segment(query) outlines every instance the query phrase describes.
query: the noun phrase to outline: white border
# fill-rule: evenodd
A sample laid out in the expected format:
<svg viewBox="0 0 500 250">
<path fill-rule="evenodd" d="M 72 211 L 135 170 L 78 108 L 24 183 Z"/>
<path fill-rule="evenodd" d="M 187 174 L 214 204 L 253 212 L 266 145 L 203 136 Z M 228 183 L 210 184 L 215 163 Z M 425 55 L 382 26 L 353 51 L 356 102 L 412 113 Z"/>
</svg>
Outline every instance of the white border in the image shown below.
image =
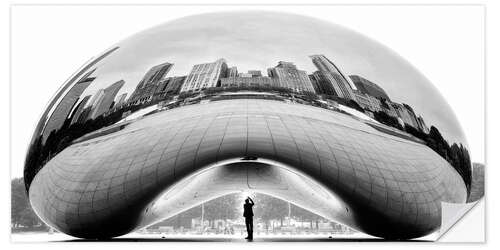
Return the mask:
<svg viewBox="0 0 500 250">
<path fill-rule="evenodd" d="M 499 51 L 500 38 L 499 34 L 500 12 L 500 6 L 499 1 L 482 0 L 484 1 L 438 1 L 442 4 L 485 4 L 487 8 L 487 52 L 486 64 L 487 82 L 491 83 L 486 85 L 486 98 L 488 115 L 486 128 L 496 128 L 500 127 L 497 108 L 500 104 L 496 94 L 500 93 L 498 84 L 500 81 L 497 69 L 500 64 Z M 3 114 L 9 114 L 9 88 L 7 83 L 9 79 L 9 61 L 7 57 L 3 56 L 0 60 L 2 64 L 0 68 L 0 75 L 3 79 L 0 89 L 1 96 L 0 101 L 0 107 Z M 7 35 L 9 28 L 9 3 L 27 3 L 27 1 L 7 1 L 1 3 L 1 27 L 4 34 L 0 40 L 2 47 L 2 55 L 9 55 L 9 39 Z M 248 248 L 257 246 L 253 244 L 248 245 L 242 244 L 237 245 L 227 244 L 182 244 L 155 245 L 157 247 L 188 247 L 219 248 L 229 247 Z M 1 159 L 8 160 L 9 145 L 5 138 L 9 138 L 9 123 L 2 121 L 1 149 Z M 62 244 L 28 245 L 16 244 L 3 247 L 15 248 L 34 247 L 60 248 L 68 246 L 78 248 L 88 248 L 88 244 Z M 492 140 L 486 139 L 486 163 L 491 166 L 498 166 L 499 160 L 488 153 L 491 149 L 498 149 L 498 140 Z M 397 244 L 369 244 L 371 248 L 380 248 L 395 247 L 399 248 L 403 246 L 412 248 L 419 247 L 435 247 L 436 245 L 420 244 Z M 367 4 L 415 3 L 415 1 L 408 1 L 400 0 L 398 1 L 351 1 L 350 3 Z M 4 216 L 4 233 L 4 240 L 8 240 L 10 229 L 10 216 Z M 314 247 L 340 247 L 355 248 L 357 244 L 341 243 L 336 245 L 315 244 Z M 488 247 L 498 247 L 498 237 L 487 237 L 489 242 Z M 2 189 L 3 199 L 9 199 L 10 183 L 6 181 L 6 188 Z M 99 1 L 91 0 L 86 3 L 132 3 L 135 1 Z M 497 129 L 487 130 L 488 138 L 500 138 Z M 497 176 L 498 168 L 487 168 L 487 185 L 489 176 Z M 469 248 L 476 245 L 452 244 L 453 249 Z M 106 244 L 106 248 L 113 247 L 134 247 L 132 243 L 127 246 L 121 244 Z M 488 213 L 489 220 L 494 222 L 499 213 Z M 280 244 L 259 244 L 259 247 L 269 247 L 284 246 Z M 79 1 L 65 0 L 67 1 L 53 1 L 49 3 L 78 3 Z M 488 211 L 499 211 L 493 207 L 495 203 L 491 201 L 488 205 Z M 316 3 L 346 3 L 343 1 L 316 1 Z M 490 236 L 496 236 L 495 232 L 490 226 L 486 232 Z M 3 206 L 2 215 L 10 214 L 8 206 Z M 436 4 L 436 1 L 418 1 L 419 4 Z M 500 190 L 494 187 L 499 185 L 497 181 L 492 184 L 491 190 Z M 148 1 L 148 3 L 163 3 L 166 1 Z M 155 244 L 142 243 L 141 247 L 150 246 Z M 308 246 L 295 243 L 293 247 Z M 300 1 L 286 1 L 290 3 L 300 3 Z M 6 161 L 3 168 L 7 173 L 6 166 Z M 265 2 L 257 0 L 253 3 Z M 276 1 L 281 4 L 284 1 Z M 445 245 L 437 245 L 439 248 Z"/>
</svg>

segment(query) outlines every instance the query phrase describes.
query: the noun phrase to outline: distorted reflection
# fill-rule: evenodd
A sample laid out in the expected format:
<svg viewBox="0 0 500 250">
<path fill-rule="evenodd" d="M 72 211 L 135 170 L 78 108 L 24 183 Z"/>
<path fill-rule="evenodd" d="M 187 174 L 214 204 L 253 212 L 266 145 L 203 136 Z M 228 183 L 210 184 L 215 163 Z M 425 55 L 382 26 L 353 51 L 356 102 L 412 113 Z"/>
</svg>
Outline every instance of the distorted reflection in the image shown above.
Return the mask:
<svg viewBox="0 0 500 250">
<path fill-rule="evenodd" d="M 27 155 L 24 172 L 26 186 L 32 205 L 42 219 L 63 232 L 82 238 L 116 237 L 178 213 L 222 194 L 252 189 L 248 180 L 254 178 L 257 183 L 272 182 L 259 187 L 261 192 L 321 207 L 320 215 L 368 234 L 389 239 L 404 239 L 420 237 L 438 229 L 441 222 L 441 202 L 465 203 L 471 189 L 471 162 L 465 138 L 451 109 L 433 86 L 409 64 L 387 48 L 358 34 L 319 20 L 286 14 L 253 12 L 215 13 L 184 18 L 145 31 L 120 42 L 89 62 L 68 79 L 49 104 L 36 127 Z M 249 167 L 251 162 L 286 170 L 274 179 L 260 167 L 241 173 L 235 170 L 223 172 L 224 167 L 233 164 Z M 316 194 L 302 195 L 309 188 L 297 189 L 300 185 L 310 187 L 318 186 L 335 196 L 338 203 L 326 202 Z M 214 184 L 198 173 L 213 167 L 220 181 Z M 154 214 L 155 205 L 165 192 L 173 192 L 177 200 L 166 200 Z M 189 192 L 175 194 L 175 183 L 188 183 Z M 308 179 L 307 183 L 294 180 L 287 170 Z M 277 186 L 270 180 L 287 180 L 278 192 L 272 188 Z M 227 178 L 228 173 L 238 173 L 238 178 Z"/>
</svg>

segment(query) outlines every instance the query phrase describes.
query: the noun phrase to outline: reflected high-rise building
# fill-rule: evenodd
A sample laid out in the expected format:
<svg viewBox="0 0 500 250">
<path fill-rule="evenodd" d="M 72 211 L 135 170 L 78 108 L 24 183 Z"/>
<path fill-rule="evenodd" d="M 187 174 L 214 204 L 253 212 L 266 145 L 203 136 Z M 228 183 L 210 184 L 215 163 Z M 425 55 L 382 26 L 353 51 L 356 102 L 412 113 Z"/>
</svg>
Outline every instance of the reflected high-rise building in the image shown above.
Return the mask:
<svg viewBox="0 0 500 250">
<path fill-rule="evenodd" d="M 419 129 L 423 132 L 427 134 L 430 132 L 429 129 L 424 120 L 422 117 L 423 116 L 419 116 L 418 115 L 417 120 L 419 127 Z"/>
<path fill-rule="evenodd" d="M 246 74 L 248 73 L 241 74 L 240 72 L 240 76 L 234 77 L 221 78 L 221 86 L 224 87 L 251 87 L 249 86 L 258 87 L 279 87 L 279 83 L 277 78 L 273 78 L 265 76 L 258 76 L 252 77 L 251 74 Z"/>
<path fill-rule="evenodd" d="M 315 92 L 314 88 L 306 72 L 307 71 L 300 70 L 291 62 L 279 61 L 277 66 L 273 68 L 268 68 L 268 73 L 271 78 L 275 78 L 278 82 L 280 87 L 291 89 L 298 92 Z"/>
<path fill-rule="evenodd" d="M 248 74 L 249 74 L 253 77 L 261 77 L 262 75 L 261 71 L 259 70 L 248 70 Z"/>
<path fill-rule="evenodd" d="M 417 117 L 413 109 L 410 105 L 403 103 L 402 105 L 404 106 L 407 111 L 408 115 L 409 114 L 411 122 L 413 125 L 413 127 L 418 129 L 419 127 L 419 125 Z"/>
<path fill-rule="evenodd" d="M 377 98 L 383 98 L 390 101 L 390 99 L 385 90 L 378 85 L 360 76 L 356 75 L 350 75 L 349 77 L 352 81 L 358 90 L 364 94 L 370 95 Z"/>
<path fill-rule="evenodd" d="M 382 111 L 382 105 L 381 100 L 377 98 L 370 95 L 366 95 L 365 93 L 365 95 L 368 99 L 370 103 L 370 110 L 375 112 Z"/>
<path fill-rule="evenodd" d="M 317 94 L 322 94 L 339 96 L 339 95 L 335 90 L 335 89 L 328 78 L 327 73 L 320 71 L 315 71 L 313 74 L 309 75 L 309 76 Z"/>
<path fill-rule="evenodd" d="M 353 91 L 355 98 L 355 100 L 363 109 L 368 110 L 374 110 L 374 107 L 372 107 L 372 104 L 369 98 L 368 99 L 368 95 L 364 94 L 357 90 L 355 91 Z"/>
<path fill-rule="evenodd" d="M 211 63 L 206 63 L 194 65 L 192 69 L 188 75 L 181 89 L 181 92 L 190 91 L 200 91 L 204 89 L 212 87 L 216 87 L 220 85 L 220 78 L 226 77 L 227 73 L 227 64 L 225 59 L 221 58 Z"/>
<path fill-rule="evenodd" d="M 95 117 L 93 116 L 98 106 L 102 101 L 102 100 L 104 97 L 104 89 L 99 89 L 92 97 L 89 102 L 88 108 L 90 109 L 86 112 L 86 116 L 82 118 L 84 119 L 83 120 L 89 119 L 93 119 Z"/>
<path fill-rule="evenodd" d="M 182 85 L 186 78 L 186 76 L 176 76 L 172 77 L 168 77 L 164 79 L 159 82 L 158 86 L 154 92 L 153 97 L 157 97 L 162 98 L 168 95 L 172 96 L 173 95 L 179 94 Z"/>
<path fill-rule="evenodd" d="M 174 64 L 167 62 L 155 66 L 149 69 L 137 86 L 135 90 L 130 97 L 128 101 L 130 103 L 137 102 L 135 101 L 147 99 L 153 96 L 157 88 L 159 83 L 163 80 L 168 73 L 170 71 Z"/>
<path fill-rule="evenodd" d="M 168 77 L 167 79 L 165 79 L 166 84 L 165 84 L 164 88 L 161 89 L 160 92 L 170 95 L 174 95 L 179 94 L 183 84 L 187 76 L 176 76 L 172 77 Z"/>
<path fill-rule="evenodd" d="M 114 107 L 119 107 L 125 103 L 125 100 L 127 96 L 127 93 L 123 93 L 117 98 L 116 105 L 115 103 Z"/>
<path fill-rule="evenodd" d="M 160 81 L 170 70 L 173 66 L 173 64 L 171 63 L 165 62 L 167 63 L 160 64 L 153 67 L 147 72 L 141 81 L 139 85 L 142 85 L 142 87 L 146 86 L 150 84 L 154 84 Z"/>
<path fill-rule="evenodd" d="M 84 110 L 87 103 L 90 100 L 91 96 L 92 95 L 86 95 L 82 100 L 77 106 L 74 111 L 72 117 L 71 124 L 77 123 Z"/>
<path fill-rule="evenodd" d="M 356 89 L 354 85 L 348 77 L 346 77 L 336 65 L 323 55 L 311 55 L 310 57 L 313 63 L 319 71 L 323 73 L 325 77 L 330 83 L 333 87 L 338 96 L 344 98 L 348 99 L 355 100 L 355 97 L 352 89 Z"/>
<path fill-rule="evenodd" d="M 49 104 L 49 106 L 53 106 L 60 98 L 63 93 L 65 93 L 66 89 L 70 87 L 73 83 L 79 79 L 86 79 L 86 77 L 80 77 L 84 74 L 88 75 L 88 70 L 115 51 L 119 49 L 119 45 L 108 50 L 99 56 L 93 59 L 79 70 L 79 71 L 66 81 L 62 88 L 52 100 Z M 57 124 L 51 121 L 50 127 L 47 127 L 46 122 L 49 123 L 52 118 L 53 112 L 49 117 L 48 115 L 51 110 L 47 109 L 43 114 L 41 119 L 37 125 L 35 131 L 43 131 L 42 135 L 46 140 L 46 136 L 52 131 L 47 131 L 46 127 L 53 130 L 55 129 L 59 129 L 62 124 Z M 61 107 L 60 111 L 61 113 L 55 115 L 61 117 L 62 117 L 65 112 L 63 111 L 67 111 L 67 107 Z M 61 102 L 57 105 L 61 105 L 67 102 Z M 75 97 L 68 96 L 70 99 Z M 31 143 L 35 142 L 32 139 Z M 78 89 L 83 86 L 82 84 Z M 29 180 L 32 177 L 28 177 Z M 71 92 L 69 90 L 68 94 Z M 95 71 L 95 69 L 91 72 Z M 73 94 L 77 92 L 73 92 Z"/>
<path fill-rule="evenodd" d="M 386 100 L 380 100 L 381 108 L 383 112 L 390 116 L 397 119 L 398 115 L 391 102 Z"/>
<path fill-rule="evenodd" d="M 60 129 L 69 117 L 70 113 L 73 109 L 79 98 L 85 90 L 96 78 L 89 76 L 96 70 L 94 69 L 83 76 L 67 93 L 62 99 L 58 105 L 51 114 L 50 118 L 45 126 L 43 136 L 45 142 L 48 136 L 52 131 L 56 131 Z"/>
<path fill-rule="evenodd" d="M 79 123 L 79 124 L 84 123 L 89 119 L 90 114 L 92 111 L 92 106 L 86 105 L 88 106 L 84 106 L 82 111 L 79 116 L 75 117 L 72 118 L 77 120 L 74 122 L 72 120 L 72 123 Z M 90 103 L 89 101 L 88 103 Z"/>
<path fill-rule="evenodd" d="M 93 107 L 97 106 L 96 105 L 96 103 L 98 103 L 103 96 L 104 94 L 104 89 L 100 89 L 96 91 L 97 92 L 93 94 L 92 97 L 89 102 L 88 106 Z"/>
<path fill-rule="evenodd" d="M 232 66 L 234 67 L 230 67 L 228 70 L 227 77 L 237 77 L 238 75 L 238 71 L 236 66 Z"/>
<path fill-rule="evenodd" d="M 91 115 L 91 118 L 94 119 L 103 114 L 112 108 L 112 105 L 115 98 L 118 92 L 124 84 L 125 82 L 121 80 L 117 82 L 108 87 L 101 92 L 102 93 L 96 101 L 94 105 L 94 109 Z"/>
<path fill-rule="evenodd" d="M 396 112 L 398 117 L 401 118 L 404 123 L 409 125 L 415 128 L 418 128 L 418 126 L 415 115 L 412 109 L 408 105 L 404 104 L 395 103 L 391 103 L 391 105 L 394 109 Z"/>
</svg>

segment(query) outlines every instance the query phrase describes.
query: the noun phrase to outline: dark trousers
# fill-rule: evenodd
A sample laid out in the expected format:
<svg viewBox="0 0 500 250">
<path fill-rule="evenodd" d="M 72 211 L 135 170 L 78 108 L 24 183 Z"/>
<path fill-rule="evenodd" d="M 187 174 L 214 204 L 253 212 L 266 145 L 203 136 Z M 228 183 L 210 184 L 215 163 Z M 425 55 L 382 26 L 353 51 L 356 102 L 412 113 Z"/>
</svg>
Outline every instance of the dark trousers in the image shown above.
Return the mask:
<svg viewBox="0 0 500 250">
<path fill-rule="evenodd" d="M 245 217 L 245 221 L 247 232 L 249 238 L 253 238 L 253 217 Z"/>
</svg>

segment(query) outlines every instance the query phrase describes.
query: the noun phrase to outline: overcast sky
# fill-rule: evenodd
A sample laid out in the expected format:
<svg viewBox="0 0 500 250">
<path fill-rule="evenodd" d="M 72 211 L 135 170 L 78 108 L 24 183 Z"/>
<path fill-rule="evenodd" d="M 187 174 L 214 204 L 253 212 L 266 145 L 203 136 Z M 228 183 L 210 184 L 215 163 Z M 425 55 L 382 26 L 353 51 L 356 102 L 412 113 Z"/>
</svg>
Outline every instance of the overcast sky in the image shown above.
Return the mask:
<svg viewBox="0 0 500 250">
<path fill-rule="evenodd" d="M 298 68 L 311 73 L 316 70 L 308 56 L 314 54 L 323 54 L 336 64 L 344 73 L 360 75 L 376 83 L 384 89 L 393 101 L 410 104 L 418 115 L 422 115 L 428 126 L 435 125 L 450 142 L 462 142 L 463 134 L 454 115 L 448 105 L 430 82 L 403 59 L 386 47 L 359 34 L 322 20 L 296 15 L 271 12 L 223 12 L 219 13 L 197 15 L 180 19 L 148 29 L 118 43 L 119 49 L 99 64 L 96 72 L 97 80 L 86 92 L 92 94 L 98 89 L 122 79 L 127 83 L 118 94 L 125 92 L 132 93 L 134 88 L 149 68 L 160 63 L 171 62 L 174 66 L 167 76 L 186 75 L 194 64 L 210 62 L 222 57 L 226 59 L 229 66 L 237 66 L 240 73 L 252 69 L 262 70 L 264 75 L 268 67 L 275 66 L 279 60 L 294 62 Z"/>
</svg>

